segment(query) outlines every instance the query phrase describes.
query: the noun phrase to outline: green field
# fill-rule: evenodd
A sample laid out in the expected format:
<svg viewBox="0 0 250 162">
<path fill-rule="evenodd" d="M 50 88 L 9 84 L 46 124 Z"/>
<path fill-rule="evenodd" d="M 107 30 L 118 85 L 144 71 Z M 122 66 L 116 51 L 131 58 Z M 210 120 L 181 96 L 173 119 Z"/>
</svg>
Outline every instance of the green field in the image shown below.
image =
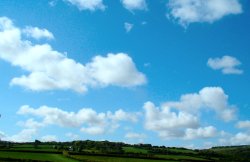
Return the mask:
<svg viewBox="0 0 250 162">
<path fill-rule="evenodd" d="M 144 159 L 130 158 L 114 157 L 109 157 L 95 156 L 79 155 L 74 155 L 71 157 L 81 160 L 91 161 L 100 162 L 172 162 L 174 161 L 162 160 L 154 160 Z"/>
<path fill-rule="evenodd" d="M 52 145 L 40 145 L 36 148 L 33 147 L 35 146 L 28 144 L 21 144 L 23 145 L 18 144 L 20 145 L 15 145 L 11 148 L 9 149 L 12 150 L 23 150 L 32 151 L 36 150 L 37 151 L 56 151 L 53 147 Z"/>
<path fill-rule="evenodd" d="M 193 150 L 186 149 L 178 148 L 168 148 L 168 150 L 173 152 L 180 153 L 187 153 L 196 154 L 198 153 Z"/>
<path fill-rule="evenodd" d="M 45 161 L 62 162 L 76 162 L 78 161 L 62 156 L 64 155 L 59 154 L 55 154 L 41 153 L 37 153 L 21 152 L 12 152 L 4 151 L 0 151 L 0 158 L 4 158 L 19 159 L 23 159 L 38 160 Z"/>
<path fill-rule="evenodd" d="M 203 161 L 207 161 L 207 160 L 202 158 L 189 156 L 181 155 L 155 155 L 158 157 L 163 158 L 177 160 L 181 160 L 179 161 L 184 160 L 196 160 Z"/>
<path fill-rule="evenodd" d="M 199 150 L 194 150 L 182 148 L 168 147 L 162 147 L 152 146 L 147 144 L 133 145 L 124 144 L 120 143 L 116 143 L 105 141 L 85 141 L 81 142 L 77 141 L 76 142 L 54 143 L 41 143 L 35 146 L 34 143 L 7 143 L 2 142 L 0 146 L 0 161 L 10 161 L 8 160 L 16 161 L 25 160 L 30 161 L 35 160 L 45 162 L 75 162 L 79 161 L 94 162 L 160 162 L 195 161 L 204 162 L 219 161 L 232 161 L 243 162 L 250 161 L 250 146 L 240 146 L 218 147 L 213 148 L 209 149 Z M 83 149 L 79 150 L 78 151 L 77 147 L 81 144 Z M 71 149 L 70 151 L 69 146 Z"/>
<path fill-rule="evenodd" d="M 140 153 L 147 154 L 148 152 L 148 150 L 139 148 L 131 147 L 123 147 L 123 150 L 127 153 Z"/>
</svg>

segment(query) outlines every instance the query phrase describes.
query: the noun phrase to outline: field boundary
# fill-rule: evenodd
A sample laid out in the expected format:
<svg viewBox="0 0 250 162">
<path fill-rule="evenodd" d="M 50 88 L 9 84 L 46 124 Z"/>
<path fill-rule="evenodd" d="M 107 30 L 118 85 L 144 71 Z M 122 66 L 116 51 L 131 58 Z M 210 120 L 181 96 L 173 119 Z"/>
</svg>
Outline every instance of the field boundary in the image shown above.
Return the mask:
<svg viewBox="0 0 250 162">
<path fill-rule="evenodd" d="M 71 158 L 78 160 L 77 158 L 74 158 L 74 155 L 85 156 L 91 156 L 108 157 L 115 157 L 135 159 L 139 159 L 154 160 L 168 160 L 175 161 L 179 161 L 181 160 L 179 160 L 172 158 L 163 158 L 159 157 L 145 156 L 138 156 L 138 154 L 131 154 L 127 155 L 117 154 L 100 154 L 84 153 L 74 153 L 68 152 L 69 155 L 67 155 Z M 201 160 L 182 159 L 181 161 L 185 161 L 194 162 L 212 162 L 212 161 L 207 159 Z"/>
<path fill-rule="evenodd" d="M 1 152 L 20 152 L 35 153 L 40 153 L 55 154 L 62 154 L 62 152 L 60 151 L 49 151 L 35 150 L 18 150 L 4 149 L 0 149 Z"/>
</svg>

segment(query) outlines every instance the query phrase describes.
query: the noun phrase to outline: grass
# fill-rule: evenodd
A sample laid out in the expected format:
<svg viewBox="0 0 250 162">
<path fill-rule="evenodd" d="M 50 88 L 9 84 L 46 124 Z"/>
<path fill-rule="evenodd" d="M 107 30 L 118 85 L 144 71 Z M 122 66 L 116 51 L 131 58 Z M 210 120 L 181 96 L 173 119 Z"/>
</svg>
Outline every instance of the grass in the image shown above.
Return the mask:
<svg viewBox="0 0 250 162">
<path fill-rule="evenodd" d="M 158 160 L 142 159 L 133 158 L 129 158 L 115 157 L 107 157 L 97 156 L 81 155 L 72 155 L 72 157 L 77 159 L 80 160 L 84 160 L 94 162 L 92 161 L 97 162 L 172 162 L 174 161 Z"/>
<path fill-rule="evenodd" d="M 15 144 L 10 150 L 10 151 L 6 151 L 4 150 L 0 151 L 0 158 L 16 158 L 36 160 L 48 161 L 59 162 L 74 162 L 77 160 L 73 160 L 66 157 L 61 154 L 52 153 L 58 150 L 53 148 L 53 145 L 38 145 L 38 148 L 34 148 L 34 145 L 30 144 Z M 160 155 L 154 154 L 155 157 L 164 158 L 167 160 L 140 159 L 136 158 L 116 157 L 101 156 L 89 155 L 70 155 L 76 159 L 86 161 L 103 162 L 101 161 L 114 162 L 153 162 L 155 161 L 160 162 L 168 160 L 178 161 L 185 160 L 196 160 L 205 161 L 207 160 L 201 157 L 195 157 L 197 156 L 197 152 L 190 150 L 178 148 L 166 148 L 170 151 L 177 153 L 181 155 Z M 147 155 L 150 152 L 147 150 L 142 148 L 138 148 L 131 146 L 129 147 L 123 147 L 124 152 L 127 153 L 134 153 L 143 154 Z M 213 150 L 220 151 L 225 150 L 225 148 L 217 148 Z M 94 150 L 83 150 L 86 151 L 98 153 L 98 151 L 93 149 Z M 11 149 L 17 151 L 21 150 L 25 152 L 11 152 Z M 28 152 L 30 151 L 48 151 L 43 153 L 37 152 Z M 226 150 L 230 150 L 233 148 L 226 148 Z M 183 153 L 184 155 L 181 154 Z"/>
<path fill-rule="evenodd" d="M 38 145 L 38 147 L 36 148 L 34 148 L 34 145 L 24 144 L 17 144 L 19 145 L 15 145 L 9 149 L 12 150 L 19 150 L 34 151 L 56 151 L 58 150 L 54 149 L 52 145 Z"/>
<path fill-rule="evenodd" d="M 196 154 L 198 153 L 192 150 L 187 149 L 175 148 L 168 148 L 169 151 L 172 151 L 178 153 L 189 153 Z"/>
<path fill-rule="evenodd" d="M 131 147 L 123 147 L 123 149 L 125 152 L 126 153 L 141 153 L 146 154 L 149 152 L 147 150 L 139 148 Z"/>
<path fill-rule="evenodd" d="M 207 160 L 202 158 L 189 156 L 183 155 L 156 155 L 156 157 L 164 158 L 168 159 L 179 160 L 196 160 L 205 161 Z"/>
<path fill-rule="evenodd" d="M 6 158 L 17 159 L 21 159 L 38 160 L 45 161 L 62 162 L 77 162 L 76 160 L 70 159 L 60 154 L 56 154 L 40 153 L 36 153 L 16 152 L 0 151 L 0 158 Z"/>
<path fill-rule="evenodd" d="M 244 146 L 234 146 L 220 147 L 215 147 L 208 150 L 210 150 L 220 152 L 229 151 L 242 150 L 242 149 L 245 150 L 249 150 L 250 148 L 250 146 L 248 145 Z"/>
</svg>

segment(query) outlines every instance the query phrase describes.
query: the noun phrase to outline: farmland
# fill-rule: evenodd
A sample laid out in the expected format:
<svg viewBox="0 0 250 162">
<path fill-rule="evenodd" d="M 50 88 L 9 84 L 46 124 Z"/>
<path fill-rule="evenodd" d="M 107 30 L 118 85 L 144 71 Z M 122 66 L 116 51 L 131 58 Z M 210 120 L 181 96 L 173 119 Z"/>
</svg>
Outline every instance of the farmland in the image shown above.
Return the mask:
<svg viewBox="0 0 250 162">
<path fill-rule="evenodd" d="M 106 141 L 88 141 L 81 141 L 65 142 L 61 143 L 57 142 L 51 142 L 43 143 L 39 141 L 27 143 L 21 143 L 1 142 L 0 149 L 0 161 L 32 161 L 43 162 L 47 161 L 54 162 L 75 162 L 79 161 L 96 162 L 162 162 L 191 161 L 197 162 L 222 161 L 249 161 L 250 150 L 250 146 L 226 147 L 217 147 L 209 149 L 203 150 L 193 150 L 184 148 L 180 148 L 160 146 L 153 146 L 149 144 L 145 144 L 131 145 L 123 143 L 118 143 Z"/>
<path fill-rule="evenodd" d="M 72 159 L 62 156 L 64 155 L 59 154 L 47 153 L 41 153 L 23 152 L 16 152 L 4 151 L 0 151 L 0 159 L 16 159 L 29 160 L 46 161 L 64 162 L 75 162 L 77 161 Z"/>
</svg>

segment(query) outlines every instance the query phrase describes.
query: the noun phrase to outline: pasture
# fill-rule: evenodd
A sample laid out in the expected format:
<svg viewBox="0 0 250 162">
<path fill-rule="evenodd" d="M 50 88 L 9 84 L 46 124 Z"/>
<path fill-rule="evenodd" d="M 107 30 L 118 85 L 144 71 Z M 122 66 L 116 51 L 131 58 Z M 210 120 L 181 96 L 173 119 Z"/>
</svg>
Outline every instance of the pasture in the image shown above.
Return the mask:
<svg viewBox="0 0 250 162">
<path fill-rule="evenodd" d="M 208 149 L 200 150 L 194 150 L 182 148 L 166 147 L 162 147 L 147 145 L 131 145 L 119 143 L 115 143 L 106 141 L 97 142 L 99 141 L 83 141 L 81 142 L 77 141 L 69 142 L 59 143 L 55 142 L 51 143 L 40 143 L 36 146 L 35 143 L 18 143 L 2 142 L 0 149 L 0 161 L 15 161 L 54 162 L 75 162 L 79 161 L 88 162 L 164 162 L 172 162 L 183 161 L 196 162 L 223 161 L 227 161 L 233 159 L 236 161 L 249 161 L 250 146 L 229 147 L 220 147 Z"/>
</svg>

